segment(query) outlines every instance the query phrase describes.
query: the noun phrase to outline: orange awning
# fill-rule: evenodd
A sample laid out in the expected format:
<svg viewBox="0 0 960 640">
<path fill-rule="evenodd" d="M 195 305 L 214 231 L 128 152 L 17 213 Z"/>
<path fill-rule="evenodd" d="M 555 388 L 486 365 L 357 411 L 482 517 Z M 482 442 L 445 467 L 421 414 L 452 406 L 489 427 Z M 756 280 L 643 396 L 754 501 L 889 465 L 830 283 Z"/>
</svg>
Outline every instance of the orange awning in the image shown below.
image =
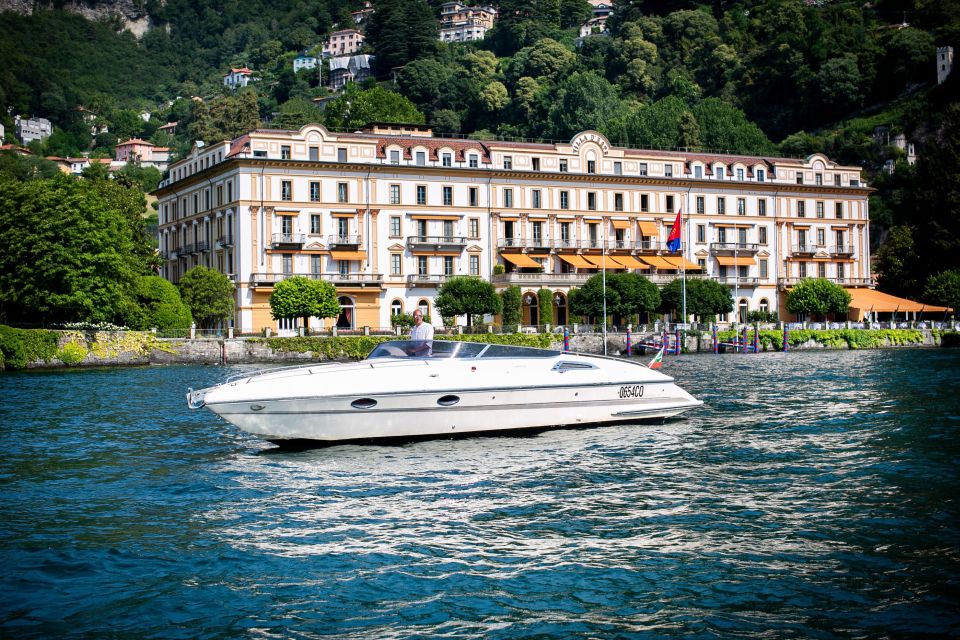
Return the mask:
<svg viewBox="0 0 960 640">
<path fill-rule="evenodd" d="M 582 257 L 594 266 L 598 268 L 614 269 L 625 268 L 624 266 L 611 256 L 607 255 L 605 256 L 584 256 Z"/>
<path fill-rule="evenodd" d="M 638 260 L 632 256 L 626 255 L 617 255 L 616 260 L 628 268 L 639 269 L 649 269 L 649 266 Z"/>
<path fill-rule="evenodd" d="M 280 216 L 298 216 L 301 212 L 298 210 L 289 210 L 275 209 L 273 214 Z"/>
<path fill-rule="evenodd" d="M 677 269 L 678 267 L 662 258 L 657 256 L 641 256 L 640 259 L 651 266 L 660 269 Z"/>
<path fill-rule="evenodd" d="M 716 256 L 717 263 L 722 266 L 744 266 L 757 264 L 753 257 L 747 256 Z"/>
<path fill-rule="evenodd" d="M 656 224 L 652 221 L 647 221 L 641 220 L 637 222 L 642 236 L 651 237 L 657 236 L 658 233 Z"/>
<path fill-rule="evenodd" d="M 459 221 L 462 216 L 435 215 L 423 215 L 415 214 L 413 215 L 409 215 L 410 218 L 414 220 L 424 220 L 431 221 L 429 220 L 440 221 Z"/>
<path fill-rule="evenodd" d="M 519 267 L 541 267 L 541 264 L 533 260 L 525 254 L 501 253 L 501 257 Z"/>
<path fill-rule="evenodd" d="M 357 261 L 366 260 L 366 253 L 359 251 L 330 251 L 330 257 L 335 260 Z"/>
<path fill-rule="evenodd" d="M 629 229 L 631 224 L 631 220 L 621 220 L 615 219 L 611 221 L 614 228 L 617 229 Z"/>
<path fill-rule="evenodd" d="M 681 267 L 686 270 L 698 270 L 702 267 L 698 264 L 681 257 L 664 256 L 662 259 L 668 263 L 674 265 L 674 268 L 680 269 Z"/>
<path fill-rule="evenodd" d="M 851 296 L 849 315 L 861 320 L 869 312 L 889 313 L 894 312 L 928 312 L 941 313 L 953 310 L 951 308 L 926 304 L 897 297 L 876 290 L 863 288 L 847 289 Z"/>
<path fill-rule="evenodd" d="M 575 254 L 557 254 L 558 257 L 565 262 L 577 268 L 593 268 L 592 264 L 584 260 L 582 256 Z"/>
<path fill-rule="evenodd" d="M 338 218 L 352 218 L 356 216 L 358 212 L 341 212 L 335 211 L 330 213 L 331 217 Z"/>
</svg>

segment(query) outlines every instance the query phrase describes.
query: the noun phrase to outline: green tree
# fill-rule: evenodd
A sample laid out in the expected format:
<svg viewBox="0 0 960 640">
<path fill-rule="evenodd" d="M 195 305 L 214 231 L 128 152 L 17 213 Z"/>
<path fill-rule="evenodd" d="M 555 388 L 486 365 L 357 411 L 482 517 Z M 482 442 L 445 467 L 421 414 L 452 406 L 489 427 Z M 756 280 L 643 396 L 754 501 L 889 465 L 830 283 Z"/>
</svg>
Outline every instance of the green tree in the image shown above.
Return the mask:
<svg viewBox="0 0 960 640">
<path fill-rule="evenodd" d="M 128 327 L 138 330 L 148 330 L 155 328 L 161 331 L 177 331 L 181 332 L 189 330 L 192 320 L 190 310 L 181 298 L 177 289 L 173 284 L 158 276 L 140 276 L 133 289 L 133 305 L 126 318 L 125 323 Z"/>
<path fill-rule="evenodd" d="M 556 139 L 569 139 L 578 132 L 585 130 L 604 130 L 608 124 L 621 111 L 621 103 L 616 88 L 604 78 L 592 72 L 572 74 L 559 84 L 554 105 L 549 112 L 550 136 Z"/>
<path fill-rule="evenodd" d="M 878 289 L 896 296 L 915 296 L 920 287 L 923 266 L 916 251 L 912 229 L 906 226 L 894 226 L 890 231 L 889 237 L 882 247 L 876 252 L 876 261 L 875 268 L 878 278 Z"/>
<path fill-rule="evenodd" d="M 404 66 L 417 58 L 430 56 L 437 49 L 437 22 L 425 0 L 374 0 L 374 12 L 368 20 L 366 27 L 366 41 L 375 51 L 374 69 L 379 77 L 386 77 L 392 69 Z"/>
<path fill-rule="evenodd" d="M 199 265 L 187 271 L 182 277 L 179 285 L 182 298 L 201 328 L 209 329 L 226 322 L 233 316 L 234 306 L 235 286 L 226 275 L 212 269 Z"/>
<path fill-rule="evenodd" d="M 661 298 L 658 288 L 647 277 L 631 272 L 624 273 L 607 273 L 605 280 L 605 291 L 603 274 L 592 275 L 583 286 L 570 294 L 569 306 L 572 312 L 582 316 L 597 318 L 603 318 L 604 296 L 606 299 L 606 312 L 617 322 L 621 323 L 637 314 L 654 311 L 660 306 Z"/>
<path fill-rule="evenodd" d="M 693 114 L 698 125 L 700 142 L 703 147 L 710 150 L 722 150 L 728 152 L 742 154 L 771 154 L 774 150 L 774 146 L 761 129 L 749 121 L 743 112 L 718 98 L 707 98 L 693 108 Z"/>
<path fill-rule="evenodd" d="M 330 128 L 354 130 L 370 122 L 399 122 L 415 124 L 421 124 L 425 122 L 424 116 L 406 97 L 378 86 L 365 90 L 351 82 L 339 96 L 328 104 L 324 111 L 324 124 Z"/>
<path fill-rule="evenodd" d="M 553 324 L 553 292 L 548 289 L 542 288 L 537 291 L 537 295 L 539 311 L 540 324 Z"/>
<path fill-rule="evenodd" d="M 456 276 L 449 278 L 440 288 L 434 304 L 444 318 L 461 315 L 467 315 L 467 326 L 472 326 L 472 315 L 499 314 L 502 309 L 502 302 L 491 283 L 475 277 L 467 276 Z"/>
<path fill-rule="evenodd" d="M 831 282 L 824 278 L 808 278 L 802 280 L 787 294 L 786 307 L 789 312 L 795 314 L 803 313 L 823 318 L 830 313 L 837 315 L 846 313 L 852 298 L 850 294 L 842 287 Z"/>
<path fill-rule="evenodd" d="M 33 155 L 25 156 L 11 150 L 0 151 L 0 177 L 7 177 L 17 181 L 54 178 L 62 173 L 56 163 Z"/>
<path fill-rule="evenodd" d="M 701 279 L 686 279 L 686 312 L 700 320 L 711 319 L 715 316 L 728 313 L 734 309 L 734 304 L 731 292 L 729 288 L 713 280 Z M 662 300 L 659 310 L 665 312 L 676 311 L 682 314 L 683 304 L 683 280 L 675 279 L 662 288 L 661 293 Z"/>
<path fill-rule="evenodd" d="M 568 74 L 576 64 L 576 54 L 560 43 L 552 39 L 546 38 L 536 42 L 533 46 L 520 50 L 512 60 L 509 69 L 510 76 L 516 79 L 527 76 L 556 83 Z"/>
<path fill-rule="evenodd" d="M 509 328 L 519 326 L 522 315 L 522 290 L 517 286 L 513 285 L 508 287 L 500 294 L 502 305 L 502 327 Z"/>
<path fill-rule="evenodd" d="M 340 314 L 341 309 L 337 299 L 336 287 L 326 281 L 310 279 L 302 276 L 294 276 L 283 280 L 276 284 L 269 300 L 272 315 L 274 319 L 285 319 L 302 318 L 304 322 L 304 328 L 309 329 L 309 317 L 328 318 L 333 318 Z"/>
<path fill-rule="evenodd" d="M 954 270 L 948 270 L 932 276 L 927 280 L 922 299 L 926 302 L 939 306 L 945 306 L 951 308 L 955 316 L 960 308 L 960 271 Z"/>
<path fill-rule="evenodd" d="M 131 287 L 144 266 L 135 252 L 129 219 L 102 191 L 102 185 L 61 175 L 48 180 L 37 180 L 21 183 L 0 177 L 0 319 L 9 322 L 49 324 L 76 321 L 104 321 L 122 323 L 125 311 L 129 308 Z"/>
</svg>

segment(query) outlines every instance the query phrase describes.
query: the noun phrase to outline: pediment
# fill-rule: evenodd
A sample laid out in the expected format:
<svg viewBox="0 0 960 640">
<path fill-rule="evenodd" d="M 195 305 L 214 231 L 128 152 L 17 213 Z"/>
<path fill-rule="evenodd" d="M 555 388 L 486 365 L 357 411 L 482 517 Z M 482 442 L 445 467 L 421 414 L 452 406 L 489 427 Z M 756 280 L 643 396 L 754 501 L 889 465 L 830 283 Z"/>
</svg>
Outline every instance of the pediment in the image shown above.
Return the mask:
<svg viewBox="0 0 960 640">
<path fill-rule="evenodd" d="M 304 250 L 325 250 L 325 244 L 318 242 L 315 242 L 304 245 Z"/>
<path fill-rule="evenodd" d="M 387 247 L 387 250 L 393 252 L 398 252 L 403 251 L 407 248 L 405 246 L 398 243 L 394 243 L 394 244 Z"/>
</svg>

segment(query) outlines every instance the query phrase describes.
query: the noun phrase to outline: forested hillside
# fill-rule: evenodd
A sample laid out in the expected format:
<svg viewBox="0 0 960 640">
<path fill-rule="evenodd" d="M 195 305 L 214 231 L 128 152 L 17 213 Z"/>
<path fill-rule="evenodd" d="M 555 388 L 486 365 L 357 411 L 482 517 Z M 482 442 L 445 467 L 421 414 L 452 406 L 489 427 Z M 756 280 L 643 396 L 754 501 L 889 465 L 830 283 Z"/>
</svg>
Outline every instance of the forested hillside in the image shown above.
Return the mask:
<svg viewBox="0 0 960 640">
<path fill-rule="evenodd" d="M 592 13 L 587 0 L 500 0 L 497 24 L 482 43 L 445 44 L 436 40 L 440 0 L 372 0 L 375 11 L 362 26 L 367 38 L 364 52 L 374 54 L 377 79 L 349 88 L 320 111 L 312 99 L 328 94 L 317 71 L 292 72 L 292 59 L 304 49 L 315 53 L 332 29 L 354 26 L 350 13 L 361 8 L 360 0 L 319 0 L 226 2 L 222 0 L 153 0 L 130 4 L 88 0 L 83 5 L 102 14 L 94 23 L 40 2 L 32 15 L 0 13 L 0 103 L 9 133 L 14 112 L 49 117 L 57 129 L 39 152 L 58 155 L 109 154 L 117 140 L 135 135 L 185 151 L 193 141 L 230 138 L 261 124 L 288 128 L 319 120 L 333 129 L 354 128 L 372 119 L 430 123 L 438 133 L 565 140 L 578 130 L 598 129 L 619 145 L 793 155 L 822 151 L 843 163 L 863 165 L 878 192 L 872 203 L 873 236 L 878 245 L 897 224 L 913 232 L 898 232 L 899 244 L 916 253 L 926 240 L 920 228 L 937 216 L 938 258 L 955 267 L 960 255 L 955 209 L 956 165 L 950 155 L 960 124 L 956 111 L 958 76 L 937 87 L 935 47 L 960 44 L 960 0 L 738 0 L 615 0 L 609 33 L 579 37 L 579 27 Z M 221 76 L 232 66 L 254 69 L 256 81 L 238 94 L 224 89 Z M 889 286 L 899 289 L 921 286 L 933 266 L 891 281 L 893 266 L 885 265 Z M 920 160 L 916 168 L 905 165 L 903 151 L 889 143 L 900 133 L 916 146 Z M 139 38 L 123 30 L 124 20 L 149 17 L 149 29 Z M 157 130 L 172 120 L 179 123 L 174 139 Z M 890 160 L 894 174 L 880 171 Z M 108 131 L 92 135 L 91 124 Z"/>
</svg>

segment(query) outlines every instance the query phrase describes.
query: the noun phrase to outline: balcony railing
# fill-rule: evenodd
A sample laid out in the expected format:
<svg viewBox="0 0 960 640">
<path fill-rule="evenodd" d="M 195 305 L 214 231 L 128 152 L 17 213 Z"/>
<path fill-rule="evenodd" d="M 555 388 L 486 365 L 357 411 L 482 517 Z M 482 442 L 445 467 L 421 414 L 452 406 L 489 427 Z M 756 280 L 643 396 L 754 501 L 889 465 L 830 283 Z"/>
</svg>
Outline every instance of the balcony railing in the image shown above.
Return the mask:
<svg viewBox="0 0 960 640">
<path fill-rule="evenodd" d="M 216 248 L 219 249 L 231 247 L 234 245 L 234 239 L 232 235 L 224 235 L 217 238 L 216 243 Z"/>
<path fill-rule="evenodd" d="M 730 254 L 737 253 L 747 255 L 755 254 L 759 249 L 759 244 L 755 243 L 722 243 L 719 242 L 708 245 L 712 254 Z"/>
<path fill-rule="evenodd" d="M 302 246 L 305 242 L 306 237 L 305 234 L 290 234 L 276 233 L 272 235 L 272 245 L 274 248 L 282 246 Z"/>
<path fill-rule="evenodd" d="M 439 274 L 409 274 L 406 279 L 408 286 L 439 286 L 446 282 L 453 275 Z"/>
<path fill-rule="evenodd" d="M 659 239 L 653 239 L 649 240 L 633 241 L 633 249 L 640 251 L 659 251 L 661 248 L 661 243 Z"/>
<path fill-rule="evenodd" d="M 447 236 L 409 236 L 407 239 L 407 246 L 409 250 L 432 251 L 459 251 L 467 246 L 467 237 Z"/>
<path fill-rule="evenodd" d="M 793 245 L 791 248 L 791 253 L 794 255 L 811 255 L 817 252 L 821 248 L 819 245 L 811 244 L 804 244 L 800 245 Z"/>
<path fill-rule="evenodd" d="M 194 253 L 194 245 L 191 243 L 185 244 L 181 246 L 178 252 L 180 256 L 185 256 Z"/>
<path fill-rule="evenodd" d="M 492 277 L 492 283 L 499 284 L 538 285 L 537 284 L 558 286 L 569 285 L 581 285 L 594 275 L 594 273 L 528 273 L 510 272 L 512 273 L 494 274 Z"/>
<path fill-rule="evenodd" d="M 307 278 L 313 280 L 321 280 L 329 282 L 335 285 L 372 286 L 381 286 L 383 282 L 383 275 L 371 273 L 350 273 L 329 272 L 325 273 L 274 273 L 270 274 L 260 273 L 251 273 L 250 278 L 250 285 L 256 287 L 270 287 L 283 280 L 296 276 Z"/>
<path fill-rule="evenodd" d="M 193 253 L 199 253 L 204 252 L 209 250 L 209 242 L 204 240 L 197 242 L 193 247 Z"/>
<path fill-rule="evenodd" d="M 843 286 L 854 286 L 858 287 L 869 286 L 874 282 L 869 278 L 846 278 L 828 277 L 826 279 L 835 284 Z M 814 278 L 816 276 L 808 276 L 804 277 L 781 277 L 777 279 L 778 286 L 793 286 L 806 279 Z"/>
<path fill-rule="evenodd" d="M 754 287 L 760 284 L 761 279 L 757 277 L 724 276 L 714 276 L 713 279 L 719 283 L 730 286 L 750 287 Z"/>
<path fill-rule="evenodd" d="M 514 248 L 521 249 L 525 248 L 538 249 L 549 249 L 554 248 L 553 242 L 549 238 L 537 237 L 524 239 L 518 238 L 498 238 L 497 245 L 499 249 L 505 249 Z"/>
<path fill-rule="evenodd" d="M 352 248 L 360 246 L 361 238 L 359 235 L 330 235 L 327 239 L 327 243 L 330 248 L 332 248 L 348 246 Z"/>
<path fill-rule="evenodd" d="M 830 247 L 829 252 L 833 255 L 853 255 L 854 251 L 854 247 L 851 245 L 840 245 Z"/>
</svg>

